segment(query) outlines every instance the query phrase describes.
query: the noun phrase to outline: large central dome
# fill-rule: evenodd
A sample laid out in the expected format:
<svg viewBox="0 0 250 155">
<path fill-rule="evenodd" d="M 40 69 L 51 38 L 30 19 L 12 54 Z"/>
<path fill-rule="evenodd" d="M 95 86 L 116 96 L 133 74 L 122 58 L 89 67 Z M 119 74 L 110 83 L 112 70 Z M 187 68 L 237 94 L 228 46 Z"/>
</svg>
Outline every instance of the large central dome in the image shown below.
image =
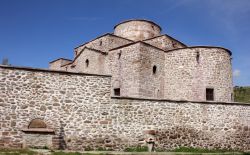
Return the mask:
<svg viewBox="0 0 250 155">
<path fill-rule="evenodd" d="M 161 27 L 153 22 L 152 21 L 144 20 L 128 20 L 118 24 L 114 27 L 114 33 L 115 35 L 135 41 L 143 40 L 151 38 L 157 36 L 159 36 L 161 31 Z"/>
</svg>

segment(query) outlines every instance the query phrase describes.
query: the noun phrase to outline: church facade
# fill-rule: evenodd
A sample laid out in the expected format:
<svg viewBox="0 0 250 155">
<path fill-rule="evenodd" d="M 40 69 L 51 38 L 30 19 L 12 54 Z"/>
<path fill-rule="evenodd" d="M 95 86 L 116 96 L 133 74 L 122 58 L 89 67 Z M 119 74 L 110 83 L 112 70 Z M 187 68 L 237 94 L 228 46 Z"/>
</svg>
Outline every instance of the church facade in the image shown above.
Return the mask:
<svg viewBox="0 0 250 155">
<path fill-rule="evenodd" d="M 131 20 L 120 23 L 114 27 L 114 33 L 108 33 L 88 42 L 76 47 L 74 51 L 75 55 L 74 60 L 70 60 L 62 58 L 50 62 L 50 69 L 55 70 L 59 70 L 73 72 L 79 72 L 97 74 L 112 75 L 112 85 L 111 94 L 115 96 L 163 99 L 203 101 L 207 100 L 229 102 L 233 100 L 232 68 L 231 65 L 231 52 L 227 49 L 221 47 L 201 46 L 188 46 L 177 40 L 165 34 L 161 34 L 161 27 L 153 22 L 145 20 Z"/>
</svg>

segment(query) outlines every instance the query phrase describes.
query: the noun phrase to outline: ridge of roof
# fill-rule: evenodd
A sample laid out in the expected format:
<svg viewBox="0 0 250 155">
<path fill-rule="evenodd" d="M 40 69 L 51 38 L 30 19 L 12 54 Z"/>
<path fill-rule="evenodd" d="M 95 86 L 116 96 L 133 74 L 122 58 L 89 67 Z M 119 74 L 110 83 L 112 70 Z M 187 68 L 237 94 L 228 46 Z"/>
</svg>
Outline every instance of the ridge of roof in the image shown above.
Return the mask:
<svg viewBox="0 0 250 155">
<path fill-rule="evenodd" d="M 75 62 L 76 59 L 82 54 L 85 49 L 87 49 L 100 53 L 104 55 L 107 55 L 107 53 L 96 49 L 87 47 L 85 46 L 74 59 L 75 60 L 73 60 L 69 63 L 63 65 L 60 67 L 63 67 L 67 65 L 69 65 Z"/>
<path fill-rule="evenodd" d="M 189 47 L 187 45 L 176 39 L 166 34 L 162 34 L 162 35 L 157 36 L 143 40 L 141 41 L 146 41 L 151 40 L 156 38 L 165 36 L 177 42 L 186 47 Z"/>
<path fill-rule="evenodd" d="M 76 49 L 89 43 L 105 36 L 111 35 L 109 36 L 111 36 L 123 39 L 133 42 L 132 40 L 125 38 L 124 38 L 120 36 L 115 35 L 112 33 L 106 33 L 93 39 L 78 46 L 73 49 Z"/>
<path fill-rule="evenodd" d="M 52 63 L 61 59 L 69 61 L 73 61 L 72 60 L 65 58 L 58 58 L 56 59 L 51 61 L 48 63 Z"/>
<path fill-rule="evenodd" d="M 162 51 L 166 52 L 166 51 L 162 49 L 152 45 L 144 42 L 142 41 L 138 41 L 131 43 L 121 46 L 108 50 L 111 51 L 122 48 L 132 45 L 139 43 L 141 43 L 145 45 L 149 46 Z"/>
</svg>

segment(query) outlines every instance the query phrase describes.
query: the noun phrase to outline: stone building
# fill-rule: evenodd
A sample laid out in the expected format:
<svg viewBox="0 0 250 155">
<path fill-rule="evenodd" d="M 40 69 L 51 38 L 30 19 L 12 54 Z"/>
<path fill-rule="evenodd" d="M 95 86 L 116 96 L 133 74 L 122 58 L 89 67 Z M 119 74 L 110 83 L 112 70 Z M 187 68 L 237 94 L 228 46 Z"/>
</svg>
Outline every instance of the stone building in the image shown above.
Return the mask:
<svg viewBox="0 0 250 155">
<path fill-rule="evenodd" d="M 221 47 L 201 46 L 194 46 L 190 47 L 179 41 L 165 34 L 161 34 L 161 27 L 152 21 L 142 20 L 129 20 L 118 24 L 114 28 L 114 33 L 108 33 L 94 39 L 75 48 L 75 53 L 74 60 L 70 60 L 62 58 L 50 62 L 50 69 L 73 72 L 112 75 L 112 85 L 111 94 L 114 96 L 147 98 L 179 100 L 204 101 L 208 100 L 228 102 L 232 101 L 233 92 L 231 60 L 231 52 L 227 49 Z"/>
<path fill-rule="evenodd" d="M 61 58 L 50 62 L 50 69 L 43 69 L 0 65 L 0 147 L 12 147 L 17 148 L 28 147 L 76 150 L 96 150 L 100 149 L 111 150 L 123 150 L 127 148 L 147 145 L 148 138 L 154 141 L 158 150 L 170 150 L 182 146 L 215 149 L 225 149 L 246 151 L 250 149 L 250 103 L 238 103 L 232 102 L 231 51 L 220 47 L 207 47 L 203 46 L 189 47 L 167 35 L 160 35 L 161 27 L 151 21 L 141 20 L 129 20 L 115 26 L 114 34 L 106 34 L 75 48 L 75 55 L 74 60 Z"/>
</svg>

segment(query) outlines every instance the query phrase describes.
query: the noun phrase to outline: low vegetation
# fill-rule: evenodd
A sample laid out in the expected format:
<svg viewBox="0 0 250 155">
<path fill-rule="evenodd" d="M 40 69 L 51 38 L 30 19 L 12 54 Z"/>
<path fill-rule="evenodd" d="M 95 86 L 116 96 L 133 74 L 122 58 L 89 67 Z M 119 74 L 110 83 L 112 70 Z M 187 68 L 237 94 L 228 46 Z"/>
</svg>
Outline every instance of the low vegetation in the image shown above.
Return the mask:
<svg viewBox="0 0 250 155">
<path fill-rule="evenodd" d="M 250 152 L 242 152 L 233 150 L 219 149 L 207 149 L 201 148 L 185 147 L 181 147 L 177 148 L 171 151 L 176 152 L 183 152 L 198 153 L 216 153 L 216 154 L 222 153 L 233 154 L 231 155 L 237 154 L 246 155 L 250 155 Z"/>
<path fill-rule="evenodd" d="M 184 147 L 180 147 L 170 151 L 172 155 L 173 154 L 180 155 L 180 154 L 184 155 L 185 153 L 197 155 L 201 155 L 204 153 L 222 154 L 231 155 L 250 155 L 250 152 L 247 153 L 247 152 L 244 153 L 239 151 L 225 150 L 213 150 L 200 148 Z M 38 151 L 34 151 L 27 149 L 0 149 L 0 155 L 43 155 L 43 153 Z M 47 154 L 54 155 L 94 155 L 100 154 L 98 155 L 111 155 L 111 152 L 103 152 L 101 150 L 99 154 L 98 152 L 98 151 L 93 154 L 94 153 L 84 153 L 76 152 L 58 151 L 49 151 L 49 153 Z M 133 154 L 136 154 L 136 152 L 147 152 L 148 150 L 149 149 L 145 146 L 137 146 L 135 147 L 130 147 L 125 149 L 124 151 L 127 152 L 133 152 Z M 164 150 L 162 150 L 160 151 L 156 149 L 157 151 L 155 152 L 160 152 Z"/>
<path fill-rule="evenodd" d="M 19 154 L 26 155 L 38 155 L 38 153 L 30 150 L 28 149 L 0 149 L 0 155 L 21 155 Z"/>
<path fill-rule="evenodd" d="M 250 86 L 246 87 L 242 87 L 236 86 L 234 88 L 234 101 L 237 102 L 243 102 L 250 103 Z"/>
<path fill-rule="evenodd" d="M 124 149 L 125 152 L 147 152 L 148 151 L 148 147 L 146 146 L 138 146 L 134 147 L 129 147 Z"/>
</svg>

